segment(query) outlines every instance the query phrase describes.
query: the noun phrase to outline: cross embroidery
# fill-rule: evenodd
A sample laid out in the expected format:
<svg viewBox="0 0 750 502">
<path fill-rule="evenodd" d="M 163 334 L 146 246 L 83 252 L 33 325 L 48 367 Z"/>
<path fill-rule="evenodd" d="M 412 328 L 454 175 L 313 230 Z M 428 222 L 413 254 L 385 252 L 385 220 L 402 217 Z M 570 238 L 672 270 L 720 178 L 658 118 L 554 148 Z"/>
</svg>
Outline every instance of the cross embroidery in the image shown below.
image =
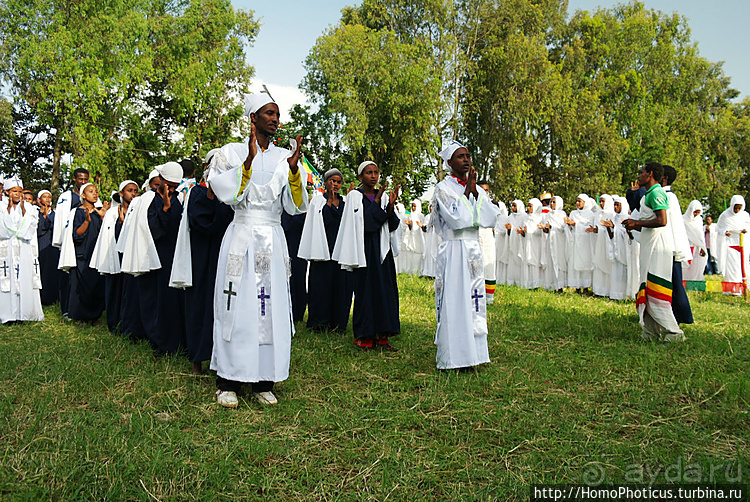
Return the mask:
<svg viewBox="0 0 750 502">
<path fill-rule="evenodd" d="M 34 264 L 35 270 L 35 274 L 38 274 L 38 266 L 39 264 L 37 259 L 35 258 Z"/>
<path fill-rule="evenodd" d="M 485 297 L 479 293 L 477 289 L 475 289 L 473 294 L 471 298 L 475 301 L 475 306 L 476 312 L 479 312 L 479 299 Z"/>
<path fill-rule="evenodd" d="M 17 264 L 15 267 L 15 268 L 17 279 L 19 278 L 20 269 L 20 265 Z"/>
<path fill-rule="evenodd" d="M 3 260 L 3 265 L 0 269 L 3 269 L 4 273 L 4 277 L 7 277 L 7 269 L 9 268 L 6 262 L 4 261 Z"/>
<path fill-rule="evenodd" d="M 227 311 L 229 311 L 231 307 L 231 300 L 232 296 L 236 296 L 237 292 L 233 291 L 232 288 L 233 283 L 229 281 L 229 284 L 228 289 L 223 291 L 227 296 Z"/>
<path fill-rule="evenodd" d="M 270 295 L 265 295 L 265 287 L 261 287 L 260 289 L 260 293 L 257 298 L 261 301 L 261 316 L 265 316 L 266 314 L 266 299 L 270 299 Z"/>
</svg>

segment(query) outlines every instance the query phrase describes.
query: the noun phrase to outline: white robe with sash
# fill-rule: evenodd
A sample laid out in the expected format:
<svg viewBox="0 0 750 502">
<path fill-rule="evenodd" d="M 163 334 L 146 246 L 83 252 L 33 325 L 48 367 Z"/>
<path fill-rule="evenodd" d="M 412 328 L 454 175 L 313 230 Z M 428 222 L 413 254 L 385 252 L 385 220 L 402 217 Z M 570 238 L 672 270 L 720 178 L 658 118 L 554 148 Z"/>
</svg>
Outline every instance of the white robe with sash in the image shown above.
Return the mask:
<svg viewBox="0 0 750 502">
<path fill-rule="evenodd" d="M 40 321 L 44 319 L 40 297 L 41 282 L 36 233 L 38 220 L 38 212 L 27 207 L 24 215 L 19 204 L 8 213 L 7 206 L 0 211 L 0 324 L 12 321 Z"/>
<path fill-rule="evenodd" d="M 212 159 L 208 181 L 217 198 L 235 209 L 235 215 L 224 236 L 219 256 L 214 296 L 214 341 L 210 368 L 223 378 L 238 382 L 283 381 L 289 376 L 291 339 L 294 332 L 289 284 L 291 268 L 285 237 L 281 224 L 281 213 L 285 210 L 292 215 L 304 212 L 308 208 L 303 178 L 302 202 L 298 208 L 294 203 L 289 182 L 290 168 L 287 160 L 293 152 L 271 145 L 265 152 L 258 148 L 258 153 L 253 160 L 251 178 L 241 193 L 242 165 L 248 154 L 247 143 L 235 143 L 224 146 Z"/>
<path fill-rule="evenodd" d="M 477 186 L 479 198 L 475 200 L 472 194 L 467 200 L 462 186 L 451 175 L 436 185 L 433 202 L 434 227 L 443 240 L 438 250 L 435 285 L 437 328 L 435 342 L 437 346 L 437 366 L 440 370 L 474 366 L 490 361 L 487 342 L 487 326 L 485 297 L 484 268 L 478 235 L 478 227 L 494 227 L 499 211 L 491 202 L 482 188 Z"/>
</svg>

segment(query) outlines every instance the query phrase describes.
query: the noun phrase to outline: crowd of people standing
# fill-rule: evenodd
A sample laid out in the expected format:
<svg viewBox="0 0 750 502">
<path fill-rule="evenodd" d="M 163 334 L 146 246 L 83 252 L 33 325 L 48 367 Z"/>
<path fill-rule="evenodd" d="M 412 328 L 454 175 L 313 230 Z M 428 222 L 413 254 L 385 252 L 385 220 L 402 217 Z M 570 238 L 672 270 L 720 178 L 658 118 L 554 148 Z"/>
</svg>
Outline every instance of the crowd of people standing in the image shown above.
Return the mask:
<svg viewBox="0 0 750 502">
<path fill-rule="evenodd" d="M 670 187 L 676 176 L 674 169 L 654 163 L 643 166 L 637 186 L 624 197 L 603 194 L 595 200 L 582 193 L 576 200 L 576 209 L 567 214 L 561 198 L 546 194 L 527 202 L 515 200 L 509 205 L 490 202 L 490 186 L 478 181 L 467 148 L 454 141 L 439 154 L 449 175 L 437 184 L 426 217 L 419 201 L 413 201 L 408 212 L 398 202 L 400 186 L 388 192 L 376 162 L 364 161 L 356 168 L 359 186 L 342 194 L 343 174 L 334 168 L 324 172 L 324 192 L 308 194 L 300 166 L 302 138 L 298 135 L 287 150 L 272 144 L 279 124 L 279 108 L 266 93 L 245 96 L 245 113 L 253 123 L 249 140 L 211 150 L 204 160 L 203 178 L 197 183 L 192 161 L 168 162 L 154 169 L 143 184 L 124 179 L 105 202 L 85 169 L 75 169 L 71 189 L 61 194 L 53 210 L 51 192 L 42 189 L 35 198 L 16 176 L 4 181 L 0 210 L 0 322 L 43 320 L 42 304 L 59 303 L 63 317 L 96 324 L 105 311 L 108 330 L 130 338 L 148 340 L 156 355 L 185 354 L 198 374 L 206 360 L 216 373 L 216 400 L 224 407 L 236 407 L 242 386 L 249 383 L 258 402 L 275 405 L 274 384 L 288 378 L 292 335 L 307 310 L 307 327 L 319 331 L 345 332 L 351 314 L 355 347 L 396 351 L 391 342 L 401 331 L 397 271 L 434 277 L 437 360 L 439 369 L 466 368 L 489 362 L 487 316 L 497 283 L 558 291 L 566 287 L 616 299 L 636 298 L 645 337 L 674 341 L 684 339 L 678 324 L 693 322 L 681 277 L 699 281 L 713 251 L 719 268 L 730 281 L 743 273 L 742 250 L 736 241 L 750 229 L 750 219 L 738 195 L 716 224 L 703 226 L 701 203 L 692 201 L 684 215 Z"/>
</svg>

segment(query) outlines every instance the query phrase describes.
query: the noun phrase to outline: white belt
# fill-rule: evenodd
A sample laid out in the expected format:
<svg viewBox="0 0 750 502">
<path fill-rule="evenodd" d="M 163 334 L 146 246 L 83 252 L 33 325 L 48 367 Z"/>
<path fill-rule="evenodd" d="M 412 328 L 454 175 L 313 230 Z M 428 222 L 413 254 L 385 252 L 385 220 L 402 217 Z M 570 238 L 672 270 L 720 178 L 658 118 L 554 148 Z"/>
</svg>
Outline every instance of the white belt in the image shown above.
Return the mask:
<svg viewBox="0 0 750 502">
<path fill-rule="evenodd" d="M 477 240 L 478 242 L 479 236 L 478 231 L 478 227 L 470 227 L 472 228 L 467 228 L 455 230 L 447 229 L 447 233 L 443 239 L 444 240 Z"/>
<path fill-rule="evenodd" d="M 247 224 L 255 226 L 276 226 L 281 224 L 280 215 L 274 212 L 258 210 L 240 210 L 235 213 L 234 221 L 238 224 Z"/>
</svg>

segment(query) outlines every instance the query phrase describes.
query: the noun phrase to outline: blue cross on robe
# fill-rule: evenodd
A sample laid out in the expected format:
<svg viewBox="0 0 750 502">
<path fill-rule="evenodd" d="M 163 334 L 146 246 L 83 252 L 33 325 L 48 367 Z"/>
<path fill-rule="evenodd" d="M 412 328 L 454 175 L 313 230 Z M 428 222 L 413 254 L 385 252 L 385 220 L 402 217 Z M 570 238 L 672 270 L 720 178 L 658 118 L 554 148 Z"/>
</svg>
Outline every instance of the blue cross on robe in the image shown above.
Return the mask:
<svg viewBox="0 0 750 502">
<path fill-rule="evenodd" d="M 4 277 L 7 277 L 7 272 L 9 267 L 5 261 L 3 261 L 3 266 L 1 267 L 0 268 L 1 269 L 4 271 Z"/>
<path fill-rule="evenodd" d="M 37 259 L 35 257 L 34 264 L 35 270 L 35 274 L 38 274 L 38 266 L 39 264 Z"/>
<path fill-rule="evenodd" d="M 18 277 L 16 277 L 18 280 L 20 271 L 20 267 L 18 264 L 15 266 L 16 276 Z"/>
<path fill-rule="evenodd" d="M 479 312 L 479 300 L 480 298 L 484 298 L 484 295 L 479 294 L 478 290 L 474 288 L 474 293 L 471 298 L 475 301 L 475 306 L 476 312 Z"/>
<path fill-rule="evenodd" d="M 261 316 L 265 316 L 266 314 L 266 299 L 270 299 L 270 295 L 265 295 L 265 287 L 261 287 L 260 289 L 260 293 L 258 296 L 259 301 L 260 299 L 261 305 Z"/>
</svg>

